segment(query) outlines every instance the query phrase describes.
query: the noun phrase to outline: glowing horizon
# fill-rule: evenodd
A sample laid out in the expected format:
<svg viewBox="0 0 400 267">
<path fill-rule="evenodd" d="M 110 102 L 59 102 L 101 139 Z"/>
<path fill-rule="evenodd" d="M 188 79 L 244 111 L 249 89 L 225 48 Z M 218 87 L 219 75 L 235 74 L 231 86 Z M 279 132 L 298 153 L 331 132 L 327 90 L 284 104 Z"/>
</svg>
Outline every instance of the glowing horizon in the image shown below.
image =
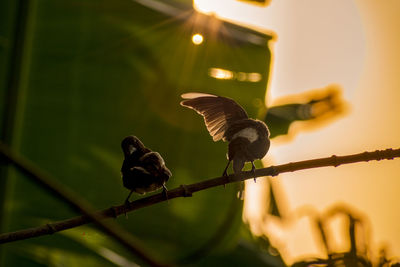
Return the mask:
<svg viewBox="0 0 400 267">
<path fill-rule="evenodd" d="M 297 135 L 290 143 L 282 144 L 273 139 L 270 151 L 265 160 L 269 163 L 283 163 L 304 159 L 400 146 L 400 124 L 396 114 L 400 113 L 400 106 L 396 103 L 400 96 L 400 80 L 395 70 L 400 68 L 400 55 L 397 48 L 400 43 L 400 33 L 396 31 L 400 23 L 397 13 L 400 8 L 400 2 L 383 5 L 373 1 L 359 1 L 335 0 L 325 1 L 309 0 L 306 5 L 303 1 L 271 1 L 270 5 L 262 8 L 235 1 L 217 1 L 195 0 L 194 4 L 197 10 L 211 14 L 247 25 L 254 25 L 276 33 L 277 37 L 270 45 L 273 59 L 268 87 L 268 105 L 284 96 L 298 94 L 314 88 L 321 88 L 333 83 L 338 84 L 343 88 L 343 95 L 352 105 L 349 115 L 316 131 Z M 395 162 L 376 162 L 378 163 L 358 164 L 332 169 L 319 169 L 282 175 L 275 180 L 285 192 L 287 205 L 284 209 L 286 215 L 303 206 L 312 205 L 316 211 L 322 212 L 338 202 L 350 204 L 358 212 L 368 215 L 373 233 L 371 243 L 372 251 L 377 254 L 380 242 L 387 242 L 391 247 L 395 255 L 400 255 L 400 229 L 396 223 L 400 218 L 390 205 L 400 201 L 400 197 L 396 190 L 400 186 L 397 175 L 400 171 L 400 165 Z M 316 250 L 316 243 L 303 245 L 305 236 L 299 233 L 308 227 L 306 222 L 301 222 L 302 228 L 293 224 L 293 229 L 282 227 L 277 222 L 269 229 L 262 227 L 262 222 L 255 206 L 264 193 L 257 194 L 259 187 L 250 183 L 245 192 L 252 198 L 246 198 L 244 214 L 246 220 L 254 220 L 249 224 L 255 234 L 269 233 L 272 242 L 274 232 L 281 243 L 285 240 L 290 249 L 281 251 L 288 264 L 302 256 L 321 253 L 321 248 Z M 338 242 L 337 250 L 344 246 Z M 308 239 L 313 234 L 308 231 Z M 284 229 L 292 234 L 285 234 Z"/>
</svg>

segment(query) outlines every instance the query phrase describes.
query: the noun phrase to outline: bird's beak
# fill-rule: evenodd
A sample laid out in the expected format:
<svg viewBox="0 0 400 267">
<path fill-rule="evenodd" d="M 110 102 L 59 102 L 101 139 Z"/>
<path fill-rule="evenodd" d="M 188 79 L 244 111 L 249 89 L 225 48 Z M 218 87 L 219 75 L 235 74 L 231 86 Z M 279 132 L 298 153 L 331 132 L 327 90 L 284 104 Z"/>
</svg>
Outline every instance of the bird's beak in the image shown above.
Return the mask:
<svg viewBox="0 0 400 267">
<path fill-rule="evenodd" d="M 130 154 L 134 153 L 137 149 L 133 146 L 129 146 L 129 152 Z"/>
</svg>

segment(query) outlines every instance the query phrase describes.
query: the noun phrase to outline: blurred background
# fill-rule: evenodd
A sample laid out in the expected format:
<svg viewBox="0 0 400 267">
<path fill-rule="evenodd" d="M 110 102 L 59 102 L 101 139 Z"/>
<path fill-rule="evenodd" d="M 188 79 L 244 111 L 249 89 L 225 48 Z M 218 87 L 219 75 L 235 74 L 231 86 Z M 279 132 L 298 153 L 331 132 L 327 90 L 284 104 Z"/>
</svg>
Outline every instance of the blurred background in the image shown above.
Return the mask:
<svg viewBox="0 0 400 267">
<path fill-rule="evenodd" d="M 399 61 L 399 1 L 297 0 L 266 1 L 208 0 L 113 0 L 58 1 L 42 0 L 0 1 L 0 140 L 56 177 L 63 184 L 100 209 L 122 204 L 129 192 L 122 185 L 120 170 L 123 158 L 120 143 L 125 136 L 135 134 L 148 147 L 160 153 L 173 174 L 167 185 L 168 189 L 220 176 L 226 163 L 226 143 L 213 143 L 199 114 L 179 106 L 180 96 L 183 92 L 196 91 L 231 97 L 243 106 L 251 117 L 264 120 L 270 128 L 272 140 L 270 151 L 259 167 L 333 155 L 342 155 L 372 150 L 399 147 Z M 339 167 L 308 170 L 247 182 L 244 202 L 235 197 L 239 185 L 233 184 L 196 193 L 192 198 L 177 199 L 130 213 L 128 220 L 123 216 L 114 220 L 140 240 L 142 248 L 159 261 L 174 265 L 215 266 L 263 266 L 306 265 L 315 261 L 328 265 L 336 261 L 348 266 L 356 264 L 390 265 L 400 253 L 399 215 L 394 204 L 400 201 L 398 177 L 400 163 L 393 161 L 362 163 Z M 135 266 L 140 262 L 109 237 L 88 225 L 46 236 L 7 244 L 0 246 L 0 266 Z M 0 227 L 2 233 L 41 225 L 77 215 L 60 201 L 19 173 L 3 164 L 0 168 Z"/>
</svg>

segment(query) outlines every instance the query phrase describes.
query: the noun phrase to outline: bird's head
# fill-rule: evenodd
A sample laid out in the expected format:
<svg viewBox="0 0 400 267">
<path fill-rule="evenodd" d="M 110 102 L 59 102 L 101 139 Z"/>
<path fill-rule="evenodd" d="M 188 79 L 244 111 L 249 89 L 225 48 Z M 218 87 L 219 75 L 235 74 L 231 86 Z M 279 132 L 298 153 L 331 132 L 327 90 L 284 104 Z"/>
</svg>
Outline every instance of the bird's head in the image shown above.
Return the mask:
<svg viewBox="0 0 400 267">
<path fill-rule="evenodd" d="M 144 144 L 135 136 L 127 136 L 122 140 L 121 145 L 122 149 L 124 153 L 125 157 L 129 156 L 134 153 L 143 153 L 143 152 L 145 148 Z"/>
</svg>

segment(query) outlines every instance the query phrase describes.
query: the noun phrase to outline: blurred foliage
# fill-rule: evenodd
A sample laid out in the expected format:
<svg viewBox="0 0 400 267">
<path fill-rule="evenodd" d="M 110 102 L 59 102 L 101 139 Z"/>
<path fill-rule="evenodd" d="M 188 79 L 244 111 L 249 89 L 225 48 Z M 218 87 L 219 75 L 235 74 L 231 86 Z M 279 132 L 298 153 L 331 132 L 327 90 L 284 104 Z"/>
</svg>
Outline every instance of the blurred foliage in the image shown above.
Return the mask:
<svg viewBox="0 0 400 267">
<path fill-rule="evenodd" d="M 318 230 L 319 235 L 318 240 L 322 240 L 322 245 L 326 253 L 326 258 L 307 258 L 296 262 L 291 265 L 292 267 L 321 266 L 333 267 L 338 266 L 372 267 L 373 266 L 382 267 L 399 266 L 399 261 L 396 259 L 389 258 L 385 248 L 381 248 L 378 257 L 373 257 L 374 254 L 371 250 L 370 246 L 371 230 L 368 224 L 368 219 L 363 215 L 357 212 L 347 205 L 337 204 L 323 213 L 325 214 L 320 214 L 316 211 L 308 212 L 306 208 L 300 213 L 304 216 L 309 216 L 315 226 Z M 331 249 L 336 238 L 329 229 L 329 224 L 331 220 L 341 216 L 346 223 L 345 231 L 343 231 L 341 238 L 347 241 L 349 247 L 344 250 L 339 252 Z"/>
<path fill-rule="evenodd" d="M 278 100 L 278 102 L 285 102 L 278 105 L 269 106 L 264 117 L 264 121 L 270 125 L 270 137 L 274 138 L 281 135 L 286 135 L 286 138 L 292 136 L 299 131 L 299 126 L 296 130 L 291 127 L 295 121 L 298 125 L 304 124 L 302 128 L 307 125 L 315 128 L 318 126 L 325 125 L 334 118 L 345 115 L 349 105 L 342 96 L 342 88 L 337 85 L 333 84 L 325 87 L 307 91 L 297 95 L 289 95 Z"/>
<path fill-rule="evenodd" d="M 191 9 L 191 0 L 156 1 L 114 0 L 55 1 L 49 0 L 8 0 L 0 2 L 0 139 L 59 179 L 99 209 L 122 203 L 129 192 L 122 187 L 120 169 L 123 157 L 119 142 L 126 136 L 133 134 L 139 137 L 145 145 L 162 155 L 173 175 L 167 185 L 171 188 L 209 178 L 220 176 L 226 163 L 226 144 L 212 141 L 200 116 L 180 106 L 180 94 L 190 91 L 206 92 L 230 97 L 238 101 L 252 117 L 258 117 L 266 121 L 273 137 L 287 134 L 293 121 L 311 120 L 340 106 L 333 94 L 272 107 L 267 112 L 264 103 L 271 58 L 268 43 L 270 36 L 197 13 Z M 237 184 L 196 193 L 193 198 L 178 199 L 133 212 L 128 219 L 122 217 L 115 220 L 142 241 L 143 248 L 160 261 L 173 264 L 197 266 L 279 266 L 284 265 L 278 253 L 272 253 L 268 238 L 252 236 L 242 219 L 242 202 L 236 198 Z M 136 259 L 113 240 L 89 226 L 83 226 L 53 235 L 7 244 L 1 247 L 0 266 L 135 266 Z M 0 165 L 0 227 L 2 232 L 15 231 L 67 218 L 76 215 L 62 203 L 24 177 Z M 227 70 L 233 75 L 228 79 L 217 79 L 209 76 L 211 67 Z M 201 45 L 194 45 L 190 39 L 197 32 L 205 38 Z M 276 199 L 272 197 L 270 211 L 272 215 L 280 216 Z M 261 79 L 251 82 L 242 78 L 247 73 L 257 73 Z"/>
<path fill-rule="evenodd" d="M 263 5 L 264 6 L 269 4 L 270 2 L 270 0 L 238 0 L 236 1 L 241 1 L 246 3 L 253 4 Z"/>
<path fill-rule="evenodd" d="M 270 54 L 267 44 L 269 36 L 207 17 L 188 9 L 174 18 L 133 1 L 125 0 L 54 0 L 14 0 L 0 2 L 0 88 L 2 139 L 14 149 L 56 177 L 99 209 L 122 203 L 129 191 L 123 188 L 119 171 L 123 157 L 119 142 L 126 136 L 133 134 L 139 137 L 145 145 L 162 155 L 173 175 L 167 185 L 170 188 L 221 175 L 226 159 L 226 143 L 213 143 L 200 116 L 179 106 L 180 94 L 189 91 L 209 92 L 234 98 L 254 117 L 258 114 L 264 99 L 269 70 Z M 142 241 L 144 248 L 160 261 L 173 263 L 193 255 L 198 256 L 189 264 L 215 266 L 228 261 L 233 265 L 280 265 L 280 259 L 267 259 L 245 232 L 246 227 L 242 222 L 242 202 L 236 199 L 236 185 L 228 185 L 198 193 L 192 198 L 179 199 L 140 210 L 115 220 Z M 135 259 L 109 238 L 89 227 L 80 227 L 63 233 L 2 245 L 2 266 L 109 266 L 134 264 Z M 64 219 L 74 215 L 65 205 L 22 176 L 3 167 L 1 183 L 2 232 L 32 227 L 51 221 Z M 235 80 L 218 80 L 207 75 L 211 66 L 238 72 L 261 73 L 261 81 L 251 83 Z M 204 44 L 196 46 L 191 43 L 192 33 L 201 33 L 204 37 Z M 238 38 L 248 33 L 264 41 L 258 45 Z"/>
</svg>

